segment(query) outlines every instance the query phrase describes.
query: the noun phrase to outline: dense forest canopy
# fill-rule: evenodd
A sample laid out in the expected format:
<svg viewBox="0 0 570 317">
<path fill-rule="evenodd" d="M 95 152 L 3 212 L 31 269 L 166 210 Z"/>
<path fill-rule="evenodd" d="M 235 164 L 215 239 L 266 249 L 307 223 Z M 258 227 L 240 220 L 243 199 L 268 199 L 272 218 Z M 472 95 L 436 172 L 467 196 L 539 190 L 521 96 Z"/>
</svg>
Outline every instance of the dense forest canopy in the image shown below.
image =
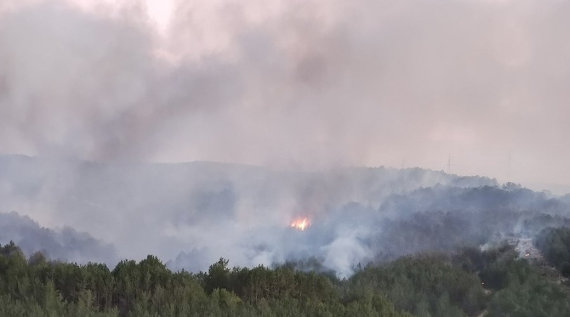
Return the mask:
<svg viewBox="0 0 570 317">
<path fill-rule="evenodd" d="M 236 267 L 230 268 L 228 260 L 222 258 L 210 266 L 208 271 L 195 274 L 184 271 L 172 272 L 157 258 L 151 255 L 142 261 L 123 260 L 112 271 L 104 264 L 91 263 L 83 265 L 48 260 L 40 252 L 26 258 L 16 244 L 10 243 L 0 247 L 0 315 L 5 316 L 412 316 L 532 316 L 568 316 L 570 312 L 570 287 L 555 276 L 547 276 L 543 267 L 520 258 L 512 246 L 506 245 L 485 251 L 473 248 L 460 249 L 452 254 L 430 253 L 404 257 L 392 262 L 362 267 L 349 279 L 338 279 L 334 275 L 300 270 L 296 262 L 270 268 L 259 266 L 254 268 Z"/>
</svg>

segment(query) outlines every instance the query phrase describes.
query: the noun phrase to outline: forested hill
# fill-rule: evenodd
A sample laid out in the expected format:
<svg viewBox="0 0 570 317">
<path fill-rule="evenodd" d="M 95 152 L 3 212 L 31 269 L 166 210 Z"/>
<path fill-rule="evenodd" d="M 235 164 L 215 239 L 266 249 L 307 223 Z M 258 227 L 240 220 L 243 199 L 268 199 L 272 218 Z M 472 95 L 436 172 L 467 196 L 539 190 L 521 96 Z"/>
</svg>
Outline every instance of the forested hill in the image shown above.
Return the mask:
<svg viewBox="0 0 570 317">
<path fill-rule="evenodd" d="M 361 168 L 345 168 L 317 171 L 278 170 L 252 166 L 204 162 L 177 164 L 97 163 L 72 159 L 60 159 L 19 156 L 0 156 L 0 213 L 14 212 L 32 219 L 41 226 L 56 230 L 64 226 L 87 233 L 103 245 L 112 244 L 119 257 L 140 259 L 150 252 L 180 269 L 203 270 L 220 256 L 231 258 L 241 265 L 269 264 L 307 256 L 338 257 L 337 262 L 330 261 L 331 268 L 349 274 L 352 265 L 370 260 L 369 254 L 354 254 L 345 248 L 361 250 L 369 247 L 359 242 L 370 234 L 350 224 L 350 220 L 363 216 L 376 217 L 381 214 L 377 209 L 392 195 L 409 193 L 420 188 L 427 188 L 438 185 L 466 188 L 498 185 L 494 180 L 480 177 L 460 177 L 439 172 L 419 169 Z M 295 217 L 309 217 L 312 221 L 311 230 L 303 233 L 291 232 L 289 225 Z M 7 216 L 0 219 L 6 227 L 18 227 L 26 220 Z M 8 236 L 1 236 L 0 243 L 6 243 L 11 239 L 22 245 L 27 252 L 30 240 L 23 242 L 20 235 Z M 52 257 L 60 258 L 60 251 L 38 245 L 38 250 L 47 251 Z M 114 254 L 96 256 L 90 260 L 110 262 Z M 81 258 L 67 258 L 72 261 L 86 259 L 85 249 L 78 245 Z"/>
<path fill-rule="evenodd" d="M 373 316 L 506 316 L 568 316 L 570 303 L 566 278 L 570 275 L 570 196 L 558 197 L 481 177 L 464 177 L 420 169 L 350 168 L 314 172 L 300 171 L 278 171 L 257 167 L 211 163 L 167 164 L 104 164 L 70 160 L 46 160 L 24 157 L 0 157 L 0 252 L 0 316 Z M 300 230 L 291 227 L 292 219 L 303 216 L 310 222 Z M 134 259 L 117 262 L 116 258 Z"/>
<path fill-rule="evenodd" d="M 14 212 L 8 213 L 0 213 L 0 243 L 5 243 L 9 241 L 16 241 L 25 254 L 30 255 L 39 250 L 53 259 L 80 263 L 95 262 L 101 262 L 111 266 L 116 264 L 118 260 L 112 245 L 103 243 L 86 233 L 81 233 L 69 227 L 65 227 L 57 230 L 50 229 L 40 226 L 37 222 L 26 216 L 22 216 Z"/>
</svg>

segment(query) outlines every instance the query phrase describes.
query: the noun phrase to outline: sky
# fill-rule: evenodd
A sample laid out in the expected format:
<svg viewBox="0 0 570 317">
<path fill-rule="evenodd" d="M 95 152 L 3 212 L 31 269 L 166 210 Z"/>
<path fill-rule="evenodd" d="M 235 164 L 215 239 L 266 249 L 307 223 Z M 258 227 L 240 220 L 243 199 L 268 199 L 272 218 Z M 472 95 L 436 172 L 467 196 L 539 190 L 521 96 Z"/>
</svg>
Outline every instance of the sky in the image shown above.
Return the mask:
<svg viewBox="0 0 570 317">
<path fill-rule="evenodd" d="M 175 162 L 205 160 L 241 163 L 284 168 L 320 169 L 335 166 L 363 166 L 420 167 L 467 175 L 481 175 L 557 192 L 570 192 L 570 140 L 570 41 L 570 2 L 553 0 L 536 1 L 444 0 L 439 1 L 337 0 L 259 0 L 161 1 L 109 0 L 0 0 L 0 154 L 21 154 L 50 157 L 73 157 L 97 161 Z"/>
</svg>

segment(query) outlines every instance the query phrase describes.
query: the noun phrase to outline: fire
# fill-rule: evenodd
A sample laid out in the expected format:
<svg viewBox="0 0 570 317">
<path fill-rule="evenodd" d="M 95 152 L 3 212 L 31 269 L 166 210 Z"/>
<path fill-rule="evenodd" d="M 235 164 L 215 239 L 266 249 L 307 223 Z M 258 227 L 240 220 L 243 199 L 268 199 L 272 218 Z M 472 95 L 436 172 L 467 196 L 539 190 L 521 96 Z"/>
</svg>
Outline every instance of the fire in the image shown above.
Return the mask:
<svg viewBox="0 0 570 317">
<path fill-rule="evenodd" d="M 309 227 L 310 227 L 311 224 L 309 219 L 306 217 L 302 217 L 304 218 L 298 218 L 291 222 L 290 227 L 295 229 L 303 231 Z"/>
</svg>

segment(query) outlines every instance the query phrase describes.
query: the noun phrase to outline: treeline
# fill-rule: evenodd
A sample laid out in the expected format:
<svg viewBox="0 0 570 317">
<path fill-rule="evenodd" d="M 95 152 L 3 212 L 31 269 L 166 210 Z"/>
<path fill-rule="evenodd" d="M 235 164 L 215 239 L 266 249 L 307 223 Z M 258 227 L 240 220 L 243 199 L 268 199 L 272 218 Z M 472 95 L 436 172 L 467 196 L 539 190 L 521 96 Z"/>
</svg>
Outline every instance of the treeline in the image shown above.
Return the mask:
<svg viewBox="0 0 570 317">
<path fill-rule="evenodd" d="M 570 228 L 566 227 L 561 227 L 559 228 L 547 228 L 541 231 L 537 237 L 535 243 L 537 247 L 541 252 L 545 258 L 550 264 L 558 269 L 563 276 L 567 278 L 570 277 Z"/>
<path fill-rule="evenodd" d="M 294 262 L 273 268 L 229 268 L 227 260 L 222 259 L 210 266 L 209 271 L 196 274 L 185 272 L 171 272 L 153 255 L 139 262 L 122 260 L 112 271 L 102 264 L 80 265 L 50 261 L 38 252 L 27 259 L 17 246 L 11 243 L 0 247 L 0 316 L 412 316 L 477 316 L 484 313 L 488 316 L 570 316 L 570 297 L 565 288 L 543 277 L 538 269 L 523 259 L 518 259 L 513 249 L 507 246 L 483 252 L 478 249 L 464 249 L 454 255 L 428 254 L 406 257 L 386 264 L 361 267 L 351 278 L 340 280 L 328 273 L 303 272 Z"/>
<path fill-rule="evenodd" d="M 399 309 L 410 312 L 417 316 L 480 316 L 483 312 L 485 316 L 570 316 L 570 296 L 568 290 L 545 278 L 539 269 L 524 259 L 519 259 L 512 246 L 506 245 L 501 247 L 483 252 L 476 248 L 466 248 L 452 256 L 437 254 L 406 257 L 385 265 L 375 267 L 371 266 L 359 272 L 348 280 L 351 289 L 370 290 L 382 292 Z"/>
</svg>

